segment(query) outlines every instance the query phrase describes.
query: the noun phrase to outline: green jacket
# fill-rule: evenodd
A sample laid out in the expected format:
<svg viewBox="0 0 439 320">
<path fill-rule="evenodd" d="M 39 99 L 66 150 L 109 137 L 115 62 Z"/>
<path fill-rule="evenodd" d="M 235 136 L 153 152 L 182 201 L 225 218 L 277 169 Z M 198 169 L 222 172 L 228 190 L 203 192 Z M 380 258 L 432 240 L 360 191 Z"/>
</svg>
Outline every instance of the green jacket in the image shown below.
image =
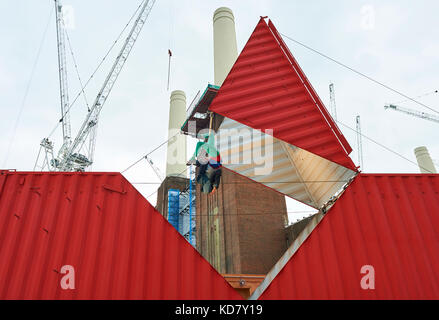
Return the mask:
<svg viewBox="0 0 439 320">
<path fill-rule="evenodd" d="M 216 157 L 219 153 L 215 146 L 215 138 L 213 133 L 211 133 L 207 142 L 201 141 L 197 142 L 196 148 L 191 160 L 195 160 L 197 157 L 201 147 L 202 148 L 203 148 L 210 157 Z"/>
</svg>

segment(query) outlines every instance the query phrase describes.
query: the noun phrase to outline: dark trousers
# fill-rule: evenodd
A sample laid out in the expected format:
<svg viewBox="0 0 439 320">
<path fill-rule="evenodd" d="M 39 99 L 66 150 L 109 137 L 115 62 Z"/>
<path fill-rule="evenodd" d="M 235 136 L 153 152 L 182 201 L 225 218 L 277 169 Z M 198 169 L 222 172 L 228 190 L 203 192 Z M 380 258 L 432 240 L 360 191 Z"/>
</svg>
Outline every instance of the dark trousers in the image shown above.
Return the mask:
<svg viewBox="0 0 439 320">
<path fill-rule="evenodd" d="M 198 173 L 196 179 L 197 183 L 199 183 L 201 187 L 202 192 L 205 193 L 210 193 L 214 187 L 218 188 L 220 183 L 221 175 L 221 167 L 215 169 L 210 166 L 207 164 L 202 164 L 197 161 Z"/>
<path fill-rule="evenodd" d="M 214 187 L 218 188 L 219 186 L 222 172 L 221 168 L 217 168 L 213 173 L 213 174 L 210 180 L 213 187 Z"/>
<path fill-rule="evenodd" d="M 208 179 L 209 179 L 211 186 L 212 184 L 212 188 L 214 187 L 218 188 L 219 186 L 221 175 L 221 167 L 214 169 L 213 167 L 209 166 L 208 167 L 206 173 Z"/>
</svg>

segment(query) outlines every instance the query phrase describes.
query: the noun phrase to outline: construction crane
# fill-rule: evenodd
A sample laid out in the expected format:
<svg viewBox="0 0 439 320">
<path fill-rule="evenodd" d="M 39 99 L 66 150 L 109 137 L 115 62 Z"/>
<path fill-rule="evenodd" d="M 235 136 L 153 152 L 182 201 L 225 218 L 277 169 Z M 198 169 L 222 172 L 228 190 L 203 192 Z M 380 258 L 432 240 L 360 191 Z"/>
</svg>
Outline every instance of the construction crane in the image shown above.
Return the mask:
<svg viewBox="0 0 439 320">
<path fill-rule="evenodd" d="M 384 106 L 386 110 L 388 109 L 397 111 L 411 115 L 420 118 L 432 121 L 438 123 L 439 123 L 439 116 L 434 115 L 419 111 L 407 108 L 401 107 L 393 104 L 389 104 Z"/>
<path fill-rule="evenodd" d="M 356 117 L 356 138 L 358 154 L 358 162 L 360 166 L 360 167 L 362 170 L 364 166 L 363 161 L 362 139 L 360 120 L 360 116 L 358 114 Z"/>
<path fill-rule="evenodd" d="M 71 143 L 71 133 L 70 116 L 68 112 L 69 104 L 67 69 L 66 57 L 65 40 L 64 18 L 63 15 L 62 6 L 59 0 L 54 0 L 55 8 L 56 29 L 57 41 L 58 65 L 60 100 L 62 119 L 59 121 L 62 123 L 63 143 L 59 151 L 59 156 L 65 155 L 66 152 Z M 53 151 L 54 146 L 52 141 L 44 137 L 40 143 L 40 149 L 35 163 L 34 170 L 37 168 L 38 163 L 42 148 L 45 152 L 42 164 L 40 167 L 43 171 L 47 167 L 51 172 L 55 162 Z"/>
<path fill-rule="evenodd" d="M 60 121 L 63 125 L 63 144 L 58 153 L 55 159 L 53 155 L 53 144 L 48 138 L 44 138 L 40 144 L 46 154 L 43 161 L 42 170 L 46 167 L 50 171 L 83 171 L 93 163 L 94 153 L 96 141 L 96 131 L 100 113 L 133 47 L 156 0 L 144 0 L 136 19 L 123 45 L 93 104 L 90 108 L 73 142 L 70 133 L 70 125 L 68 116 L 69 110 L 65 62 L 64 33 L 62 18 L 62 7 L 59 2 L 59 0 L 55 0 L 57 12 L 58 54 L 60 74 L 60 85 L 62 117 Z M 88 138 L 88 155 L 81 153 Z M 37 160 L 34 170 L 37 166 L 39 154 Z"/>
<path fill-rule="evenodd" d="M 160 170 L 159 169 L 148 156 L 147 154 L 145 157 L 145 158 L 155 173 L 161 182 L 162 181 L 164 180 L 164 178 Z"/>
<path fill-rule="evenodd" d="M 62 118 L 63 144 L 60 150 L 60 154 L 64 154 L 71 143 L 71 133 L 70 116 L 67 111 L 69 107 L 68 85 L 67 78 L 67 65 L 66 61 L 65 38 L 64 21 L 62 9 L 62 5 L 60 4 L 59 0 L 55 0 L 56 26 L 57 41 L 58 57 L 59 73 L 60 95 L 61 111 L 61 115 L 65 115 Z"/>
<path fill-rule="evenodd" d="M 329 86 L 330 98 L 330 112 L 332 116 L 335 120 L 337 120 L 336 107 L 335 98 L 335 94 L 334 85 L 332 82 Z"/>
</svg>

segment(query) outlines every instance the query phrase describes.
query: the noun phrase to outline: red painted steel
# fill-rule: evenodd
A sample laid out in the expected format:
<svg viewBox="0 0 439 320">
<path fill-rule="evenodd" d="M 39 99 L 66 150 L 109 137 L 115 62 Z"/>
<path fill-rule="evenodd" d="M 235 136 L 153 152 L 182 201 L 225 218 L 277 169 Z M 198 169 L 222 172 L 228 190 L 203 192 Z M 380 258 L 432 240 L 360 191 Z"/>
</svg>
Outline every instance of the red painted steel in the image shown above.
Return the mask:
<svg viewBox="0 0 439 320">
<path fill-rule="evenodd" d="M 239 295 L 227 282 L 145 199 L 120 173 L 41 173 L 0 171 L 0 299 L 242 299 Z M 63 290 L 59 282 L 63 276 L 60 272 L 62 265 L 72 265 L 75 269 L 75 290 Z"/>
<path fill-rule="evenodd" d="M 359 174 L 330 210 L 259 298 L 264 299 L 439 299 L 439 175 L 403 174 Z M 359 282 L 366 275 L 359 272 L 364 264 L 373 266 L 375 273 L 375 290 L 363 290 Z"/>
<path fill-rule="evenodd" d="M 269 25 L 261 18 L 255 29 L 224 82 L 209 109 L 214 112 L 259 130 L 273 129 L 273 136 L 277 138 L 353 170 L 358 170 L 348 155 L 352 150 L 289 50 L 284 43 L 271 21 Z"/>
</svg>

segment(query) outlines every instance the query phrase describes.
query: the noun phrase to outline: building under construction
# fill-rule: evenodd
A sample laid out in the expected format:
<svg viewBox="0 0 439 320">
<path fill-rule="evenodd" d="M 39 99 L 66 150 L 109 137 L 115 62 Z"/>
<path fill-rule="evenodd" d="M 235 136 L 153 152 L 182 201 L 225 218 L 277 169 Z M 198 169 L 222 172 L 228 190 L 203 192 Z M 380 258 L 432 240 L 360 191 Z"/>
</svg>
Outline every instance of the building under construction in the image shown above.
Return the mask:
<svg viewBox="0 0 439 320">
<path fill-rule="evenodd" d="M 234 16 L 229 8 L 218 8 L 213 15 L 215 84 L 210 84 L 187 106 L 185 92 L 177 90 L 170 95 L 169 133 L 166 176 L 158 189 L 155 209 L 120 173 L 72 172 L 64 168 L 79 165 L 80 159 L 73 145 L 68 144 L 58 161 L 45 160 L 47 165 L 61 169 L 54 172 L 18 172 L 11 170 L 0 170 L 0 299 L 342 299 L 439 299 L 439 177 L 425 148 L 417 149 L 416 153 L 422 174 L 363 174 L 349 156 L 352 149 L 270 19 L 261 16 L 240 55 L 237 51 Z M 201 169 L 188 160 L 186 138 L 203 138 L 203 132 L 215 136 L 215 146 L 221 156 L 221 180 L 216 192 L 205 192 L 197 179 Z M 312 207 L 317 214 L 289 227 L 285 196 Z M 74 268 L 76 276 L 75 287 L 67 291 L 59 285 L 65 272 L 65 265 Z M 98 110 L 84 123 L 97 120 Z"/>
</svg>

